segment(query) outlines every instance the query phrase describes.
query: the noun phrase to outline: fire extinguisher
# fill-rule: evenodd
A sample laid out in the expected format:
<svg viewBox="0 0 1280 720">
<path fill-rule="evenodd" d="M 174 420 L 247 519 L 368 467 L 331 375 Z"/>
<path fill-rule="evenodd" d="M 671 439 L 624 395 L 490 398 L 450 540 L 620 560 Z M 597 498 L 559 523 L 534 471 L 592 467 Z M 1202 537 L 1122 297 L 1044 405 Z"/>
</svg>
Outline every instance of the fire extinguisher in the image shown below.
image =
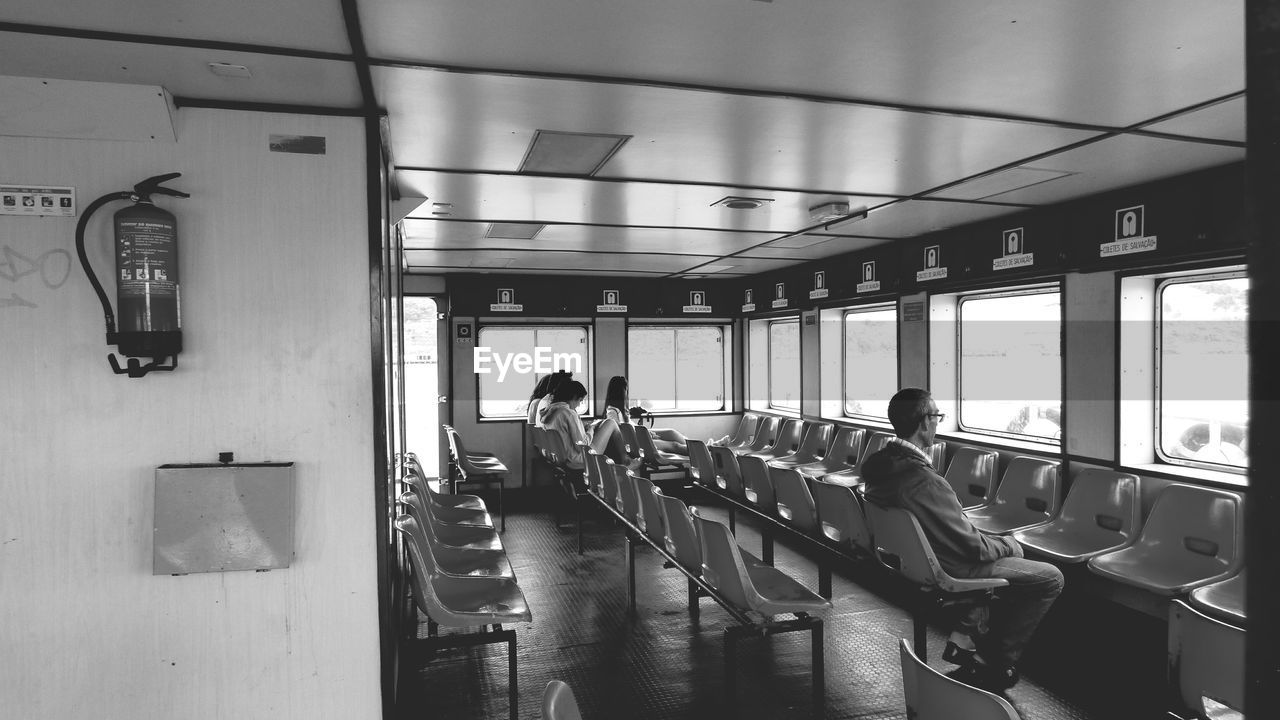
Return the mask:
<svg viewBox="0 0 1280 720">
<path fill-rule="evenodd" d="M 117 346 L 118 352 L 129 359 L 123 369 L 112 352 L 107 357 L 114 373 L 139 378 L 152 371 L 171 371 L 177 367 L 177 356 L 182 350 L 177 230 L 175 215 L 153 204 L 151 196 L 157 193 L 185 199 L 190 195 L 160 185 L 179 176 L 178 172 L 144 179 L 130 191 L 113 192 L 98 198 L 85 209 L 76 227 L 76 246 L 78 257 L 103 307 L 108 345 Z M 105 204 L 118 200 L 130 200 L 133 204 L 116 212 L 113 219 L 115 268 L 120 326 L 106 294 L 87 258 L 84 243 L 84 233 L 91 215 Z M 145 366 L 137 358 L 151 358 Z"/>
</svg>

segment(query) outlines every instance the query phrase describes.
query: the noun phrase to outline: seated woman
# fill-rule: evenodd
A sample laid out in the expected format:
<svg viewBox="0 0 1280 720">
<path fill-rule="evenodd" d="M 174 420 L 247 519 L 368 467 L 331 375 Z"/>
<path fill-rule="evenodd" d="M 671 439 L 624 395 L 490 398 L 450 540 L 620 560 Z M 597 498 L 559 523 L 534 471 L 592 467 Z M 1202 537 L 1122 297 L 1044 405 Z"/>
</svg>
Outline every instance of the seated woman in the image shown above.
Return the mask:
<svg viewBox="0 0 1280 720">
<path fill-rule="evenodd" d="M 541 378 L 536 385 L 528 403 L 528 424 L 541 427 L 540 412 L 552 403 L 552 394 L 556 388 L 566 381 L 572 379 L 572 374 L 566 371 L 556 371 Z"/>
<path fill-rule="evenodd" d="M 553 391 L 551 403 L 541 411 L 539 417 L 541 425 L 548 430 L 558 430 L 566 441 L 568 454 L 568 466 L 580 469 L 585 467 L 585 457 L 579 442 L 588 442 L 595 451 L 606 455 L 616 463 L 630 466 L 632 460 L 627 453 L 616 421 L 607 419 L 596 426 L 589 435 L 578 413 L 577 409 L 588 395 L 585 387 L 577 381 L 569 380 L 562 383 Z"/>
<path fill-rule="evenodd" d="M 610 381 L 607 389 L 605 403 L 605 418 L 619 424 L 630 423 L 628 405 L 628 380 L 621 376 L 613 376 Z M 658 451 L 688 456 L 688 451 L 686 437 L 678 431 L 670 428 L 650 428 L 649 432 Z"/>
</svg>

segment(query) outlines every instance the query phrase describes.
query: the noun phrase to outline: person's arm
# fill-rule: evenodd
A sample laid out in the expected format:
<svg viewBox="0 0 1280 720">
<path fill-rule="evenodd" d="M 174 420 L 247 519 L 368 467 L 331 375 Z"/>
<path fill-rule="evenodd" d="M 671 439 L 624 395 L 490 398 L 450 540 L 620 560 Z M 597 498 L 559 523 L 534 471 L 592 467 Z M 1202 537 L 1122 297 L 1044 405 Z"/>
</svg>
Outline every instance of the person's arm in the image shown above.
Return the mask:
<svg viewBox="0 0 1280 720">
<path fill-rule="evenodd" d="M 1020 547 L 1010 538 L 987 535 L 977 530 L 965 516 L 957 498 L 945 481 L 922 483 L 910 499 L 916 507 L 912 509 L 931 543 L 944 546 L 949 550 L 948 554 L 961 557 L 970 562 L 989 562 L 1005 557 L 1020 556 Z"/>
</svg>

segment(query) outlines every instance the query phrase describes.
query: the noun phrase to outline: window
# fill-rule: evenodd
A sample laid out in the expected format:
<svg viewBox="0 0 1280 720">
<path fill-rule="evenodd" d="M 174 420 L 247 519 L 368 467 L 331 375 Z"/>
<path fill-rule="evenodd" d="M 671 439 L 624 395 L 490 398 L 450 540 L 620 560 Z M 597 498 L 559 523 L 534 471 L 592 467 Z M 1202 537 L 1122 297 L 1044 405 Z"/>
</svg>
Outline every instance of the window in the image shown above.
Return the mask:
<svg viewBox="0 0 1280 720">
<path fill-rule="evenodd" d="M 696 412 L 719 411 L 725 409 L 725 383 L 731 358 L 727 352 L 726 331 L 723 327 L 706 326 L 652 327 L 641 326 L 628 329 L 628 380 L 631 403 L 655 412 Z"/>
<path fill-rule="evenodd" d="M 1171 463 L 1221 469 L 1243 469 L 1247 467 L 1248 389 L 1249 364 L 1247 346 L 1248 280 L 1241 272 L 1166 278 L 1157 284 L 1156 376 L 1156 445 L 1160 459 Z"/>
<path fill-rule="evenodd" d="M 844 313 L 843 334 L 844 357 L 843 362 L 843 413 L 848 416 L 887 418 L 887 403 L 897 390 L 898 376 L 897 339 L 897 311 L 895 306 L 880 306 L 848 310 Z"/>
<path fill-rule="evenodd" d="M 798 319 L 772 321 L 768 325 L 768 407 L 792 411 L 800 411 L 800 336 Z"/>
<path fill-rule="evenodd" d="M 1059 290 L 1055 287 L 969 295 L 959 300 L 959 426 L 964 430 L 1043 440 L 1056 440 L 1060 437 L 1061 397 L 1061 303 Z"/>
<path fill-rule="evenodd" d="M 479 411 L 482 418 L 526 418 L 530 394 L 540 378 L 556 370 L 567 370 L 590 391 L 592 387 L 589 329 L 581 326 L 486 326 L 479 330 L 472 364 L 479 380 Z M 585 408 L 593 407 L 589 393 Z"/>
</svg>

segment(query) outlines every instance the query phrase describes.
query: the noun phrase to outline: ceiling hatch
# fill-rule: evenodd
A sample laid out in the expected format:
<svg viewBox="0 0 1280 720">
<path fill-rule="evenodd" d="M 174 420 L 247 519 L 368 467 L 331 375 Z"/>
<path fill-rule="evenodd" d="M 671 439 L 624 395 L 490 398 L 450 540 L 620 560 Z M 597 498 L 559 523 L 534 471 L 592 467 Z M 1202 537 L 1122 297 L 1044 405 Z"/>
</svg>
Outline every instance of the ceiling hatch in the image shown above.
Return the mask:
<svg viewBox="0 0 1280 720">
<path fill-rule="evenodd" d="M 537 130 L 519 167 L 520 172 L 547 174 L 594 175 L 621 147 L 632 136 L 626 135 L 581 133 L 541 130 Z"/>
</svg>

